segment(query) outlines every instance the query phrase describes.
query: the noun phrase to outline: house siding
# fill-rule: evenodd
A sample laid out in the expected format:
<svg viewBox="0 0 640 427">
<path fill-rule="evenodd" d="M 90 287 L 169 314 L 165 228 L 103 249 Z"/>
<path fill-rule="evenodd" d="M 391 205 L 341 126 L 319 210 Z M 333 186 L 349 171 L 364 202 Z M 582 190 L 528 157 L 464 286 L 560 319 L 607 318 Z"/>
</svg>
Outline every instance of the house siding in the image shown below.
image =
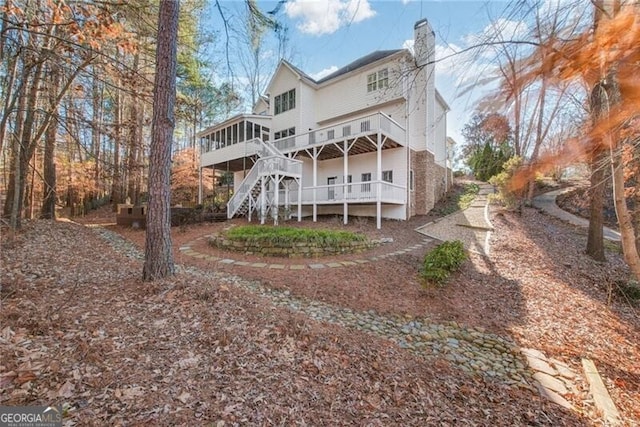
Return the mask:
<svg viewBox="0 0 640 427">
<path fill-rule="evenodd" d="M 322 123 L 335 118 L 351 114 L 355 112 L 373 108 L 379 105 L 403 96 L 400 61 L 397 59 L 370 67 L 359 69 L 357 73 L 328 83 L 319 89 L 317 95 L 317 121 Z M 367 75 L 385 68 L 389 70 L 389 88 L 367 93 Z"/>
</svg>

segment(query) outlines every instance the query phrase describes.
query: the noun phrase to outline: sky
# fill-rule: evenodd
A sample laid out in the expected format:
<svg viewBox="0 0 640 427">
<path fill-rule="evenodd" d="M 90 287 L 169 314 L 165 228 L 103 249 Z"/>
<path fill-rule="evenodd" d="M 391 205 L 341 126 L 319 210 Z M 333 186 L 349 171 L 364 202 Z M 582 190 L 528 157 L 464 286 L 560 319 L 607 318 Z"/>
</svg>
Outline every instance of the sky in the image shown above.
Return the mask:
<svg viewBox="0 0 640 427">
<path fill-rule="evenodd" d="M 409 0 L 288 0 L 281 5 L 277 14 L 278 19 L 289 27 L 290 46 L 292 50 L 291 62 L 314 78 L 319 78 L 373 51 L 411 47 L 413 39 L 413 26 L 419 20 L 426 17 L 436 34 L 436 86 L 451 108 L 447 118 L 448 135 L 458 142 L 462 143 L 461 129 L 469 121 L 482 94 L 491 90 L 491 86 L 480 86 L 469 92 L 461 89 L 491 73 L 491 65 L 480 57 L 469 58 L 469 55 L 450 55 L 473 43 L 476 36 L 485 32 L 495 18 L 502 15 L 508 6 L 507 1 Z M 523 24 L 502 20 L 502 31 L 517 32 L 526 30 Z M 243 7 L 243 1 L 220 1 L 220 5 L 227 11 Z M 272 11 L 277 7 L 278 1 L 257 1 L 262 11 Z M 212 25 L 220 27 L 220 22 L 213 13 Z"/>
</svg>

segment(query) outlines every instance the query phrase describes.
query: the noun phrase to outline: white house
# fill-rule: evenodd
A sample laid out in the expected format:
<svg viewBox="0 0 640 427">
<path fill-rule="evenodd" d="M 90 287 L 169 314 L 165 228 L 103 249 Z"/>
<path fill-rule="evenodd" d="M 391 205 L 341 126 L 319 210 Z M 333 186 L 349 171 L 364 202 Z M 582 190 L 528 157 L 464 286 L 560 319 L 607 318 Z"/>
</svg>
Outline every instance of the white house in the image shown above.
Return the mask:
<svg viewBox="0 0 640 427">
<path fill-rule="evenodd" d="M 280 62 L 266 89 L 266 96 L 257 101 L 252 114 L 242 114 L 199 132 L 202 150 L 200 167 L 232 172 L 234 176 L 234 193 L 228 204 L 228 216 L 246 215 L 264 221 L 270 216 L 277 222 L 279 216 L 316 219 L 319 214 L 341 214 L 346 224 L 349 215 L 376 217 L 379 229 L 382 217 L 403 220 L 415 215 L 426 214 L 452 183 L 447 168 L 446 121 L 447 105 L 435 88 L 434 77 L 435 34 L 426 19 L 415 23 L 415 55 L 405 49 L 377 51 L 363 57 L 319 80 L 313 79 L 287 61 Z"/>
</svg>

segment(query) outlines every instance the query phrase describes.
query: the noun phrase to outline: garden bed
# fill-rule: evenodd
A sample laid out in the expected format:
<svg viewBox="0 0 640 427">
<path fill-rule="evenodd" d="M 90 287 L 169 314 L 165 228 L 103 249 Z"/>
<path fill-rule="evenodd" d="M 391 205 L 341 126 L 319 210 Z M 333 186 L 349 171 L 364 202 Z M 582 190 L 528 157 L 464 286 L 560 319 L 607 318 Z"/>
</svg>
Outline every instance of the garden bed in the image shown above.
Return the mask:
<svg viewBox="0 0 640 427">
<path fill-rule="evenodd" d="M 331 255 L 359 253 L 377 246 L 379 241 L 367 239 L 365 235 L 346 231 L 341 231 L 295 228 L 289 227 L 254 226 L 240 226 L 219 234 L 212 235 L 209 239 L 209 245 L 222 250 L 228 250 L 250 255 L 296 258 L 310 258 Z"/>
</svg>

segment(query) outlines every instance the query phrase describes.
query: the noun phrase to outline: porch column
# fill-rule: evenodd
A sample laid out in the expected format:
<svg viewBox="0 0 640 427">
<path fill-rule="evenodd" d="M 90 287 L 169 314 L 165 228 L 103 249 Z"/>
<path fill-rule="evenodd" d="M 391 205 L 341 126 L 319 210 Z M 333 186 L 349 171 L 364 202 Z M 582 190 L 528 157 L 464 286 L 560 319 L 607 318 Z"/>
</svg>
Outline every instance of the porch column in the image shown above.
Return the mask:
<svg viewBox="0 0 640 427">
<path fill-rule="evenodd" d="M 348 200 L 347 202 L 348 186 L 347 180 L 348 174 L 348 142 L 345 138 L 343 150 L 343 221 L 344 225 L 348 225 Z"/>
<path fill-rule="evenodd" d="M 285 220 L 288 220 L 290 216 L 289 214 L 290 202 L 289 190 L 290 184 L 292 182 L 284 182 L 284 198 L 285 196 L 284 205 L 284 210 Z"/>
<path fill-rule="evenodd" d="M 313 188 L 314 186 L 313 193 L 313 222 L 317 222 L 317 165 L 317 148 L 313 146 Z"/>
<path fill-rule="evenodd" d="M 382 170 L 381 172 L 382 165 L 381 148 L 382 150 L 381 134 L 378 130 L 377 137 L 377 173 L 376 171 L 377 179 L 376 177 L 377 183 L 376 210 L 377 220 L 377 229 L 381 229 L 381 206 L 382 184 L 381 185 L 382 178 Z"/>
<path fill-rule="evenodd" d="M 263 175 L 261 178 L 261 192 L 260 197 L 261 201 L 260 212 L 260 221 L 261 225 L 264 225 L 265 221 L 266 213 L 266 187 L 265 178 Z"/>
<path fill-rule="evenodd" d="M 278 220 L 279 220 L 278 216 L 279 212 L 279 189 L 280 175 L 276 173 L 275 175 L 274 184 L 274 206 L 273 211 L 274 225 L 278 225 Z"/>
<path fill-rule="evenodd" d="M 301 175 L 299 179 L 298 177 L 298 207 L 297 205 L 298 211 L 298 222 L 301 222 L 301 217 L 302 209 L 301 211 L 302 201 L 302 178 Z"/>
<path fill-rule="evenodd" d="M 199 174 L 198 179 L 198 204 L 200 205 L 202 204 L 203 194 L 203 178 L 202 167 L 199 167 L 198 170 Z"/>
</svg>

